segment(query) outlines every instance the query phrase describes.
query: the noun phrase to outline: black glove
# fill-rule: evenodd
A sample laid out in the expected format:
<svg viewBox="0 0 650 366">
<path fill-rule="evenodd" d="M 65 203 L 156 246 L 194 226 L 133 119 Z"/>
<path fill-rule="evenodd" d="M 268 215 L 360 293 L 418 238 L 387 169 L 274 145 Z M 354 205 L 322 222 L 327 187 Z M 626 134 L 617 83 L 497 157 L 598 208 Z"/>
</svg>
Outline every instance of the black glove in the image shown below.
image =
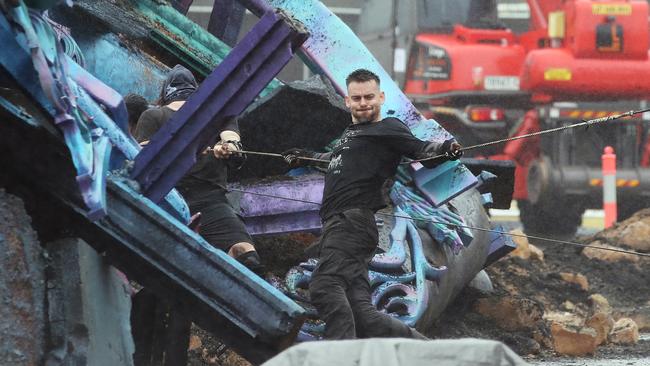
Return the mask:
<svg viewBox="0 0 650 366">
<path fill-rule="evenodd" d="M 304 159 L 299 159 L 299 157 L 304 157 L 313 158 L 313 152 L 307 150 L 296 148 L 292 148 L 281 153 L 284 159 L 288 164 L 290 168 L 294 168 L 303 167 L 309 165 L 309 161 Z"/>
<path fill-rule="evenodd" d="M 458 160 L 463 155 L 462 146 L 456 140 L 450 139 L 444 142 L 440 151 L 445 154 L 446 158 L 449 160 Z"/>
</svg>

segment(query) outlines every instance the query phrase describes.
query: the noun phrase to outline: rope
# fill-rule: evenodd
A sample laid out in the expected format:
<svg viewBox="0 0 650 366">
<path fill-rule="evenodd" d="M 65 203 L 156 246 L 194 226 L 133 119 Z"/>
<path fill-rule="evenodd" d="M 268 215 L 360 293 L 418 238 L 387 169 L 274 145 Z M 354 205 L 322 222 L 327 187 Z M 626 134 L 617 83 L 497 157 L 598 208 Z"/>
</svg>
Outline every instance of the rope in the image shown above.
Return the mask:
<svg viewBox="0 0 650 366">
<path fill-rule="evenodd" d="M 403 216 L 378 212 L 377 214 L 397 218 L 403 218 L 413 220 L 441 224 L 449 226 L 466 228 L 474 230 L 518 237 L 530 238 L 556 244 L 563 244 L 586 248 L 590 248 L 627 254 L 635 255 L 641 257 L 650 257 L 649 253 L 641 253 L 615 248 L 605 248 L 563 240 L 547 238 L 531 235 L 527 235 L 508 233 L 501 231 L 445 222 L 441 222 L 428 219 L 418 219 L 407 216 Z M 512 141 L 520 139 L 534 137 L 584 126 L 589 127 L 593 125 L 610 121 L 650 111 L 650 108 L 639 110 L 632 110 L 621 114 L 593 119 L 573 124 L 527 134 L 515 136 L 462 148 L 461 151 L 466 151 Z M 242 193 L 298 202 L 317 205 L 321 206 L 321 203 L 294 198 L 280 196 L 269 194 L 253 192 L 232 188 L 230 190 Z M 267 156 L 285 158 L 282 154 L 274 153 L 240 150 L 236 151 L 243 154 Z M 422 159 L 411 160 L 400 164 L 410 164 L 414 162 L 418 162 L 448 157 L 447 153 Z M 299 159 L 320 162 L 329 162 L 328 160 L 305 157 L 295 157 Z M 207 149 L 211 151 L 212 147 Z"/>
<path fill-rule="evenodd" d="M 282 154 L 276 153 L 263 152 L 243 150 L 235 150 L 237 151 L 233 151 L 233 153 L 238 153 L 250 155 L 258 155 L 263 156 L 278 157 L 284 159 L 284 157 Z M 297 156 L 296 159 L 319 162 L 329 163 L 329 160 L 319 159 L 307 157 L 303 157 Z M 205 150 L 209 151 L 213 151 L 213 147 L 209 147 Z"/>
<path fill-rule="evenodd" d="M 389 217 L 409 219 L 415 221 L 429 222 L 432 223 L 441 224 L 454 227 L 466 228 L 478 231 L 501 234 L 516 237 L 530 238 L 556 244 L 563 244 L 586 248 L 588 248 L 621 253 L 635 255 L 641 257 L 650 257 L 650 253 L 642 253 L 615 248 L 608 248 L 557 239 L 547 238 L 532 235 L 518 234 L 496 230 L 482 228 L 466 225 L 437 221 L 429 219 L 423 219 L 413 218 L 409 216 L 404 216 L 392 214 L 377 212 L 377 214 Z M 321 203 L 317 202 L 288 197 L 284 197 L 270 194 L 253 192 L 243 190 L 234 188 L 229 188 L 229 190 L 242 193 L 292 201 L 317 205 L 321 206 Z"/>
<path fill-rule="evenodd" d="M 467 151 L 512 141 L 527 138 L 553 133 L 584 126 L 589 127 L 593 125 L 610 121 L 650 111 L 650 108 L 640 110 L 632 110 L 621 114 L 593 119 L 570 125 L 563 126 L 546 130 L 502 139 L 461 148 L 460 151 Z M 263 152 L 244 150 L 237 150 L 236 152 L 249 155 L 255 155 L 284 158 L 283 154 L 275 153 Z M 450 157 L 448 153 L 444 153 L 432 157 L 410 160 L 401 162 L 400 164 L 410 164 L 416 162 L 420 162 Z M 306 157 L 296 156 L 296 159 L 325 163 L 329 163 L 329 160 Z M 211 151 L 214 150 L 210 147 L 205 150 Z"/>
<path fill-rule="evenodd" d="M 638 114 L 650 111 L 650 107 L 646 109 L 629 111 L 621 114 L 598 118 L 560 127 L 549 129 L 528 134 L 520 135 L 502 139 L 461 148 L 460 151 L 466 151 L 485 147 L 521 139 L 539 136 L 551 133 L 560 132 L 565 130 L 584 126 L 589 127 L 593 125 L 610 121 Z M 402 164 L 409 164 L 414 162 L 418 162 L 438 159 L 450 156 L 447 153 L 421 159 L 411 160 L 407 162 L 403 162 Z"/>
</svg>

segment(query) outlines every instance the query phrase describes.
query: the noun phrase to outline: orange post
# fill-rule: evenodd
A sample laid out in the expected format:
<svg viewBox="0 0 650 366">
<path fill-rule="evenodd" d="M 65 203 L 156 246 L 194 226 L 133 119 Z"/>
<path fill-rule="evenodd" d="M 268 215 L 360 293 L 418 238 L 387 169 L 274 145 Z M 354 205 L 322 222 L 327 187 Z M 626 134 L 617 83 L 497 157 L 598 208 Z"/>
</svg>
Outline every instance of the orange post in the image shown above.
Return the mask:
<svg viewBox="0 0 650 366">
<path fill-rule="evenodd" d="M 617 220 L 616 180 L 616 157 L 614 150 L 611 146 L 606 146 L 602 158 L 603 191 L 604 226 L 606 228 L 611 227 Z"/>
</svg>

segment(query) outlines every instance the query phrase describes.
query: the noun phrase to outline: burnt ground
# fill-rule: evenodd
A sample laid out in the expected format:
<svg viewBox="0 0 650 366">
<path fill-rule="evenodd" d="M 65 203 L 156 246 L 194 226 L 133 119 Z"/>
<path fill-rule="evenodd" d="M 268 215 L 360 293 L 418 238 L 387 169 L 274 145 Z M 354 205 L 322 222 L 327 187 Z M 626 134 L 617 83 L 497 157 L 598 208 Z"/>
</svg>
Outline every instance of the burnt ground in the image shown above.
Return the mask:
<svg viewBox="0 0 650 366">
<path fill-rule="evenodd" d="M 522 259 L 518 257 L 507 257 L 491 265 L 487 270 L 494 287 L 494 293 L 487 295 L 467 287 L 441 316 L 437 322 L 432 338 L 459 338 L 470 337 L 500 340 L 531 362 L 542 363 L 546 361 L 575 362 L 575 358 L 562 357 L 553 351 L 548 322 L 540 322 L 529 329 L 519 330 L 505 330 L 496 322 L 475 311 L 476 302 L 483 298 L 517 297 L 544 311 L 564 311 L 563 305 L 567 300 L 575 305 L 574 313 L 586 318 L 590 313 L 589 295 L 601 294 L 608 300 L 614 312 L 650 305 L 650 259 L 642 258 L 638 263 L 624 262 L 610 263 L 588 258 L 581 254 L 582 248 L 568 245 L 551 243 L 538 240 L 529 240 L 532 244 L 544 251 L 544 261 Z M 316 239 L 315 235 L 301 234 L 258 240 L 258 247 L 262 255 L 270 263 L 269 270 L 280 277 L 293 265 L 304 259 L 302 249 Z M 196 327 L 193 332 L 195 340 L 200 339 L 202 344 L 190 352 L 190 365 L 225 365 L 240 366 L 249 364 L 229 351 L 221 354 L 218 340 Z M 601 345 L 593 356 L 577 360 L 630 359 L 650 357 L 650 341 L 641 341 L 634 346 Z M 564 281 L 560 276 L 561 272 L 579 273 L 587 277 L 590 287 L 585 291 L 578 285 Z M 593 237 L 557 238 L 590 244 Z"/>
</svg>

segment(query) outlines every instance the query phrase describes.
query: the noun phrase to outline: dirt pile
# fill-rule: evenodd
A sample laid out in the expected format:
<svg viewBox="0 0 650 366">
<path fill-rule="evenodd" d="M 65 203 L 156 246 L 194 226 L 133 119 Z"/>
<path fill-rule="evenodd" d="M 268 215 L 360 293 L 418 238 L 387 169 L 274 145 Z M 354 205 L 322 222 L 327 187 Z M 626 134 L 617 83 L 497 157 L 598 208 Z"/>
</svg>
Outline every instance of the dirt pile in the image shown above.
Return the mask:
<svg viewBox="0 0 650 366">
<path fill-rule="evenodd" d="M 638 342 L 640 332 L 650 332 L 650 258 L 624 253 L 552 243 L 546 241 L 517 238 L 519 249 L 511 255 L 490 266 L 487 270 L 496 291 L 486 296 L 468 288 L 438 321 L 434 337 L 439 338 L 474 337 L 498 339 L 509 345 L 519 354 L 542 358 L 564 355 L 601 357 L 606 356 L 648 357 L 650 353 L 650 342 Z M 611 228 L 586 238 L 568 239 L 592 246 L 615 248 L 643 253 L 650 247 L 650 210 L 646 209 Z"/>
</svg>

